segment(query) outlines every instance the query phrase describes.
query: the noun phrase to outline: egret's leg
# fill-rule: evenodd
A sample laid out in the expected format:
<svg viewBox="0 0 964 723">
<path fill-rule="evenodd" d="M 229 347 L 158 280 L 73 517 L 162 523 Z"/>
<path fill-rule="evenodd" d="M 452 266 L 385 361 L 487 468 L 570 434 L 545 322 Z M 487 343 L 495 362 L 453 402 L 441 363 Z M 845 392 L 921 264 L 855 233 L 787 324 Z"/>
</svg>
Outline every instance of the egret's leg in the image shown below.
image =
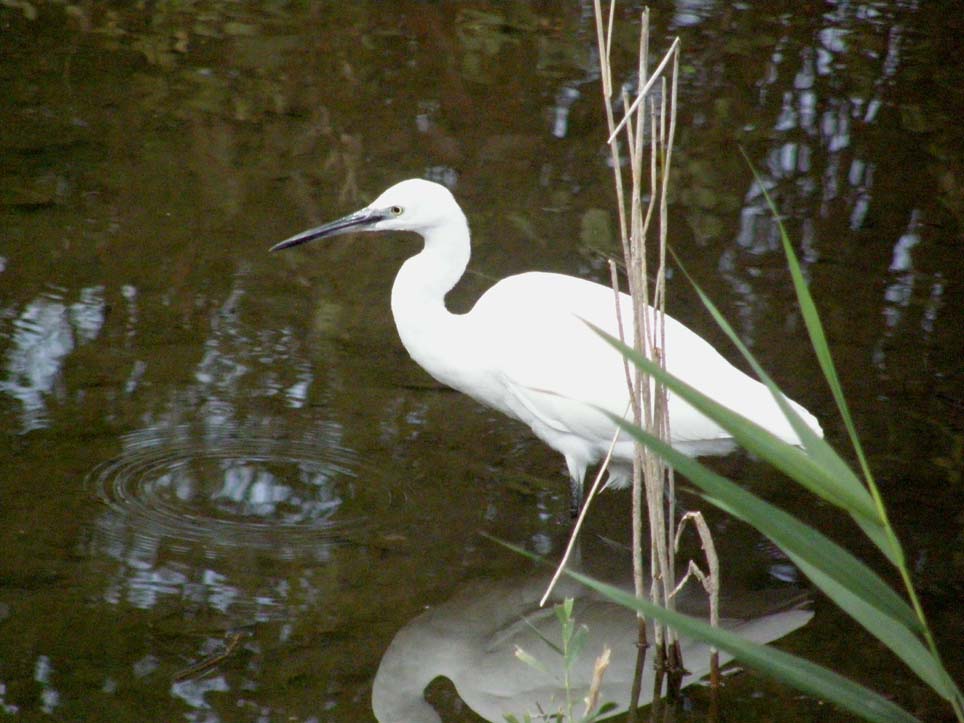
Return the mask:
<svg viewBox="0 0 964 723">
<path fill-rule="evenodd" d="M 571 453 L 565 455 L 566 463 L 570 478 L 570 515 L 573 520 L 580 514 L 583 501 L 583 489 L 586 472 L 589 462 L 581 456 Z"/>
<path fill-rule="evenodd" d="M 577 518 L 581 509 L 583 498 L 583 480 L 580 478 L 570 477 L 570 515 L 571 519 Z"/>
</svg>

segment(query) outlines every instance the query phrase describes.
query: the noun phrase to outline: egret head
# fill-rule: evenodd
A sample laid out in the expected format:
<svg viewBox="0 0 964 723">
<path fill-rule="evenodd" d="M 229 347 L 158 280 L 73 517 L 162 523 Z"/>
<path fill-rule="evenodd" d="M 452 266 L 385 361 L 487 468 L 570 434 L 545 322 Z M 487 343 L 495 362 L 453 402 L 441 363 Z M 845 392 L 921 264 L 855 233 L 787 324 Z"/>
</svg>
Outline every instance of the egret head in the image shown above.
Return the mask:
<svg viewBox="0 0 964 723">
<path fill-rule="evenodd" d="M 420 179 L 410 179 L 398 183 L 386 190 L 374 201 L 366 207 L 335 221 L 300 233 L 273 246 L 269 251 L 278 251 L 318 239 L 352 232 L 397 230 L 412 231 L 424 234 L 428 230 L 455 219 L 465 219 L 451 193 L 443 185 Z"/>
</svg>

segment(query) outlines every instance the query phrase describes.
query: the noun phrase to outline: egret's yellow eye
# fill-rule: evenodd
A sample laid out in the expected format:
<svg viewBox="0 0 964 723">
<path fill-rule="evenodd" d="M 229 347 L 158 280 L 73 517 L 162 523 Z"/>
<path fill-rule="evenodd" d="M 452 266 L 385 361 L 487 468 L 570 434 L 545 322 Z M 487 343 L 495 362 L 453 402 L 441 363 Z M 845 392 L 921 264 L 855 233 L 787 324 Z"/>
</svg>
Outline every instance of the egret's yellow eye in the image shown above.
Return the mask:
<svg viewBox="0 0 964 723">
<path fill-rule="evenodd" d="M 403 212 L 403 208 L 396 205 L 389 208 L 390 213 L 395 216 L 400 216 Z"/>
</svg>

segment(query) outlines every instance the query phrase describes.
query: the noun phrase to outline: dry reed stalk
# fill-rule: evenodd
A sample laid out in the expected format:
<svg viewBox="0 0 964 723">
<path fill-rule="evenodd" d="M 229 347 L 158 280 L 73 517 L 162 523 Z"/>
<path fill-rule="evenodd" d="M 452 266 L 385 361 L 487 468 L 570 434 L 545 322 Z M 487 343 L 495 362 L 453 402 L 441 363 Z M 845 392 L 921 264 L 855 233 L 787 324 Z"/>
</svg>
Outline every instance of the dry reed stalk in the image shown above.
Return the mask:
<svg viewBox="0 0 964 723">
<path fill-rule="evenodd" d="M 676 119 L 679 38 L 675 40 L 653 73 L 649 75 L 649 9 L 642 13 L 637 71 L 639 92 L 631 104 L 625 89 L 620 95 L 626 115 L 616 124 L 612 105 L 614 98 L 611 58 L 615 1 L 610 4 L 605 30 L 601 0 L 594 3 L 604 99 L 620 223 L 620 231 L 627 271 L 628 289 L 633 301 L 634 348 L 648 357 L 664 365 L 665 251 L 668 227 L 668 181 Z M 674 530 L 675 501 L 671 469 L 660 459 L 637 444 L 634 455 L 632 522 L 633 528 L 633 573 L 636 596 L 646 595 L 642 556 L 643 491 L 650 532 L 650 599 L 672 609 L 672 591 L 675 587 Z M 666 389 L 626 365 L 634 423 L 664 439 L 670 439 Z M 673 671 L 681 668 L 678 641 L 674 633 L 658 624 L 654 626 L 655 649 L 660 671 L 667 662 Z M 655 313 L 651 314 L 646 244 L 654 217 L 658 218 L 659 262 L 652 302 Z M 648 645 L 645 621 L 640 617 L 638 660 L 630 707 L 634 712 L 640 694 L 639 683 Z M 624 138 L 631 180 L 628 214 L 619 139 Z M 662 88 L 659 104 L 648 94 L 653 87 Z M 649 144 L 648 174 L 643 173 L 647 145 L 647 119 Z M 662 676 L 657 675 L 656 700 L 662 685 Z M 671 82 L 667 84 L 666 69 L 671 68 Z M 644 203 L 644 189 L 648 190 L 648 200 Z M 668 86 L 673 90 L 668 100 Z"/>
<path fill-rule="evenodd" d="M 627 269 L 628 291 L 633 300 L 633 344 L 639 352 L 665 366 L 666 245 L 668 233 L 668 185 L 673 142 L 675 135 L 680 41 L 677 37 L 651 76 L 648 69 L 649 39 L 649 9 L 644 10 L 641 19 L 637 86 L 641 89 L 632 103 L 625 89 L 620 92 L 625 115 L 617 124 L 613 108 L 614 92 L 611 58 L 615 2 L 610 2 L 608 16 L 604 17 L 600 0 L 594 2 L 602 84 L 617 202 L 620 235 Z M 673 595 L 677 589 L 674 568 L 678 534 L 675 530 L 675 485 L 671 467 L 640 445 L 635 445 L 632 501 L 633 571 L 635 594 L 643 598 L 647 593 L 643 572 L 642 529 L 644 491 L 650 535 L 650 600 L 670 609 L 674 607 Z M 634 423 L 664 440 L 670 440 L 667 390 L 627 363 L 623 363 L 630 394 L 629 407 Z M 654 627 L 657 667 L 655 701 L 660 697 L 664 670 L 670 670 L 670 690 L 678 689 L 682 668 L 677 635 L 658 623 Z M 598 490 L 617 437 L 613 438 L 607 455 L 584 502 L 564 555 L 540 603 L 544 605 L 569 558 L 592 500 Z M 640 615 L 638 634 L 639 651 L 630 706 L 630 720 L 634 720 L 645 658 L 648 647 L 646 621 Z M 658 225 L 658 264 L 650 314 L 650 294 L 645 244 L 655 217 Z M 623 159 L 618 142 L 623 131 L 631 182 L 628 205 L 623 175 Z M 619 287 L 614 261 L 610 263 L 621 339 L 625 328 L 618 301 Z M 658 103 L 648 94 L 659 80 L 661 93 Z M 643 174 L 648 138 L 649 164 Z"/>
</svg>

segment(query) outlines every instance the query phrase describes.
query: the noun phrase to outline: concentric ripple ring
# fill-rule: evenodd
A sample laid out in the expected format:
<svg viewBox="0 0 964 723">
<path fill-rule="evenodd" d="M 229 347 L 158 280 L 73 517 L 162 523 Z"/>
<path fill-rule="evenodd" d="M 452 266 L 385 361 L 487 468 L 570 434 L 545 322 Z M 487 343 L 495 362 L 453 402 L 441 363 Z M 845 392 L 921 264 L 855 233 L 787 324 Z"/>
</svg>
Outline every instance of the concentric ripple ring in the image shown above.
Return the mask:
<svg viewBox="0 0 964 723">
<path fill-rule="evenodd" d="M 86 478 L 89 485 L 113 510 L 125 517 L 128 525 L 180 540 L 258 548 L 334 542 L 347 536 L 364 524 L 364 518 L 347 518 L 342 508 L 352 497 L 358 462 L 350 452 L 333 444 L 237 436 L 195 441 L 185 434 L 153 435 L 141 433 L 126 438 L 125 453 L 96 467 Z"/>
</svg>

